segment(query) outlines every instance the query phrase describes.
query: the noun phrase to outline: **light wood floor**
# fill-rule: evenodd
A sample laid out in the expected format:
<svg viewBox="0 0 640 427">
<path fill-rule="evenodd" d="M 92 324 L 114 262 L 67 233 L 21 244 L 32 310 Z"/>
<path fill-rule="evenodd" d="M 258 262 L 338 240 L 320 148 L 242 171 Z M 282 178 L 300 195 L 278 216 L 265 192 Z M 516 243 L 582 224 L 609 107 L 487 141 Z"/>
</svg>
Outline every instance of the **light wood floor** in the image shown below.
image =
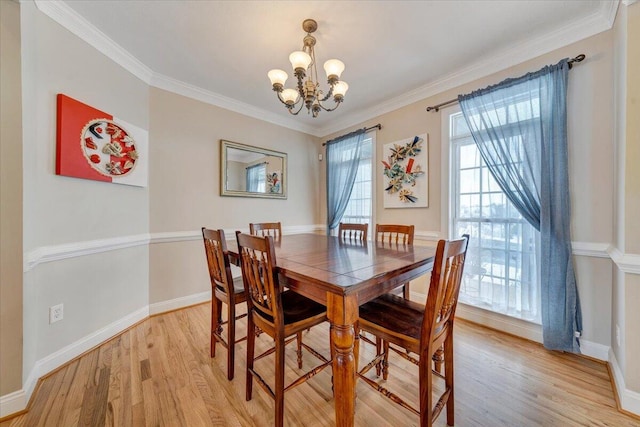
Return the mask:
<svg viewBox="0 0 640 427">
<path fill-rule="evenodd" d="M 0 423 L 0 427 L 21 426 L 257 426 L 273 426 L 273 401 L 255 384 L 253 400 L 246 403 L 244 377 L 245 343 L 238 344 L 235 379 L 230 383 L 226 378 L 226 350 L 219 347 L 217 358 L 209 359 L 209 303 L 150 318 L 55 372 L 42 381 L 35 393 L 28 413 Z M 627 416 L 617 411 L 606 364 L 573 355 L 548 352 L 539 345 L 462 321 L 457 321 L 456 333 L 456 426 L 640 426 L 640 419 Z M 287 393 L 285 400 L 285 424 L 289 426 L 331 426 L 335 423 L 330 371 L 325 370 L 308 382 Z M 392 403 L 359 381 L 356 426 L 416 426 L 418 417 Z M 416 399 L 416 368 L 397 356 L 391 359 L 390 377 L 385 386 L 403 396 Z M 319 326 L 305 334 L 305 341 L 328 356 L 328 326 Z M 288 382 L 294 378 L 297 371 L 295 352 L 292 347 L 287 359 Z M 255 364 L 260 372 L 273 371 L 273 358 L 266 358 Z M 304 370 L 316 365 L 317 360 L 305 352 Z M 370 346 L 362 345 L 361 364 L 371 355 Z M 267 349 L 268 337 L 263 334 L 258 340 L 260 347 Z M 239 333 L 243 337 L 246 324 L 244 319 L 240 322 Z M 446 426 L 444 413 L 438 420 L 437 426 Z"/>
</svg>

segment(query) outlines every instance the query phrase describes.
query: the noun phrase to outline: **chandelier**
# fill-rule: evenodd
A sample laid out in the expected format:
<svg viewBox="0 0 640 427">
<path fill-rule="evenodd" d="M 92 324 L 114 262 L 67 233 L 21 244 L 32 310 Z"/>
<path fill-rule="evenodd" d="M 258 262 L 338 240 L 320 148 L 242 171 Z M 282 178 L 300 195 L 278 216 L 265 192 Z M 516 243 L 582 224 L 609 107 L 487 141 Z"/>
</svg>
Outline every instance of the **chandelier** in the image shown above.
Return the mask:
<svg viewBox="0 0 640 427">
<path fill-rule="evenodd" d="M 288 57 L 294 70 L 294 74 L 297 79 L 297 89 L 283 88 L 289 74 L 279 69 L 274 69 L 268 72 L 268 76 L 271 81 L 272 86 L 278 97 L 292 115 L 297 115 L 305 105 L 308 111 L 315 118 L 321 110 L 332 111 L 336 109 L 344 99 L 345 94 L 348 89 L 347 83 L 339 80 L 345 66 L 341 60 L 331 59 L 324 63 L 324 69 L 327 75 L 329 89 L 325 96 L 318 81 L 314 48 L 317 39 L 311 34 L 317 30 L 317 22 L 312 19 L 305 19 L 302 24 L 302 28 L 307 34 L 303 39 L 303 46 L 301 51 L 295 51 Z M 323 103 L 332 97 L 335 104 L 332 108 L 327 108 Z M 299 108 L 294 111 L 299 102 Z"/>
</svg>

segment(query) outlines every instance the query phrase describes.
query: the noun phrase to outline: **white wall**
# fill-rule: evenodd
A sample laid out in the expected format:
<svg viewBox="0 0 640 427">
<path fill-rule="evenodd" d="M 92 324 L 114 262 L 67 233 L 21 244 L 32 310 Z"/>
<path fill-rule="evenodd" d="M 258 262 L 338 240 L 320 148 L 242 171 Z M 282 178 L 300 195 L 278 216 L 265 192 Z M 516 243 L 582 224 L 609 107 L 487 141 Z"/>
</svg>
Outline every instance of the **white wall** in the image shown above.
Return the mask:
<svg viewBox="0 0 640 427">
<path fill-rule="evenodd" d="M 206 271 L 202 242 L 198 237 L 201 227 L 220 228 L 227 230 L 247 230 L 250 222 L 281 221 L 285 230 L 292 227 L 305 227 L 317 223 L 319 164 L 315 152 L 317 138 L 162 90 L 152 88 L 150 101 L 151 147 L 152 164 L 150 178 L 151 199 L 150 214 L 150 229 L 153 237 L 170 233 L 174 238 L 172 242 L 154 243 L 151 247 L 150 299 L 152 304 L 205 292 L 211 288 Z M 220 139 L 288 153 L 287 199 L 220 197 Z"/>
<path fill-rule="evenodd" d="M 313 151 L 317 138 L 157 89 L 150 90 L 150 86 L 39 11 L 32 2 L 22 2 L 20 16 L 22 27 L 23 118 L 24 238 L 25 269 L 23 279 L 23 398 L 29 396 L 38 377 L 145 316 L 151 311 L 183 305 L 195 298 L 205 298 L 210 288 L 199 232 L 202 226 L 247 230 L 249 222 L 280 220 L 285 228 L 310 227 L 318 220 L 318 163 Z M 56 96 L 62 93 L 149 131 L 149 187 L 145 188 L 110 184 L 55 175 L 56 119 Z M 220 138 L 286 152 L 288 156 L 288 198 L 284 200 L 219 197 Z M 49 306 L 64 303 L 64 319 L 54 324 L 48 322 Z M 167 242 L 166 235 L 174 236 Z"/>
<path fill-rule="evenodd" d="M 31 388 L 43 359 L 148 305 L 148 248 L 144 246 L 123 250 L 115 250 L 61 260 L 38 258 L 50 249 L 67 243 L 71 249 L 98 240 L 109 239 L 116 242 L 129 236 L 149 233 L 149 189 L 59 176 L 55 175 L 56 145 L 56 94 L 62 93 L 102 110 L 144 129 L 148 129 L 149 90 L 147 85 L 42 13 L 30 2 L 21 2 L 23 77 L 23 110 L 24 248 L 27 258 L 44 261 L 26 270 L 24 276 L 24 380 Z M 48 322 L 49 306 L 64 303 L 64 319 L 54 324 Z"/>
</svg>

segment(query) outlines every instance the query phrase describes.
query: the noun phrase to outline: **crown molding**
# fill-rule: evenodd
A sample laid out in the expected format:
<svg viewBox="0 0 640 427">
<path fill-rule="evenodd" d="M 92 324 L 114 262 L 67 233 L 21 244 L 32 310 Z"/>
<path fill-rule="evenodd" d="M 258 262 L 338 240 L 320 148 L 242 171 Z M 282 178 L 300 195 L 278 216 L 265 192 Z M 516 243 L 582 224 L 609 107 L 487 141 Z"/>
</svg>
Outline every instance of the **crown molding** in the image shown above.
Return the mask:
<svg viewBox="0 0 640 427">
<path fill-rule="evenodd" d="M 300 122 L 236 100 L 169 77 L 155 72 L 114 41 L 66 4 L 64 1 L 56 1 L 34 0 L 38 9 L 71 32 L 120 65 L 135 76 L 149 85 L 248 116 L 294 130 L 315 136 L 321 136 L 318 132 L 318 128 Z"/>
<path fill-rule="evenodd" d="M 618 7 L 619 0 L 613 1 L 603 1 L 598 11 L 568 26 L 535 39 L 520 43 L 475 63 L 459 71 L 451 73 L 406 93 L 399 95 L 377 105 L 359 112 L 338 118 L 329 125 L 322 128 L 320 133 L 325 136 L 406 106 L 514 66 L 528 60 L 550 52 L 612 28 Z"/>
<path fill-rule="evenodd" d="M 446 91 L 510 67 L 532 58 L 549 52 L 611 28 L 615 19 L 619 1 L 602 1 L 600 10 L 569 26 L 534 40 L 519 44 L 474 64 L 460 71 L 452 73 L 437 80 L 395 97 L 374 107 L 336 118 L 329 125 L 322 127 L 305 124 L 230 98 L 154 72 L 140 61 L 73 10 L 63 1 L 34 0 L 38 9 L 104 54 L 149 85 L 261 120 L 318 137 L 322 137 Z M 628 6 L 637 0 L 623 0 Z"/>
<path fill-rule="evenodd" d="M 615 22 L 615 20 L 620 3 L 625 3 L 625 0 L 613 0 L 611 1 L 605 1 L 601 3 L 600 7 L 602 16 L 606 19 L 610 28 L 612 28 Z M 632 3 L 638 0 L 630 0 Z"/>
<path fill-rule="evenodd" d="M 125 49 L 114 41 L 62 1 L 56 1 L 34 0 L 36 7 L 42 12 L 105 55 L 144 82 L 149 84 L 153 75 L 153 71 Z"/>
<path fill-rule="evenodd" d="M 317 133 L 318 129 L 287 117 L 285 118 L 279 115 L 243 102 L 224 96 L 158 73 L 154 73 L 150 82 L 151 86 L 158 88 L 222 108 L 267 122 L 315 136 L 322 136 Z"/>
</svg>

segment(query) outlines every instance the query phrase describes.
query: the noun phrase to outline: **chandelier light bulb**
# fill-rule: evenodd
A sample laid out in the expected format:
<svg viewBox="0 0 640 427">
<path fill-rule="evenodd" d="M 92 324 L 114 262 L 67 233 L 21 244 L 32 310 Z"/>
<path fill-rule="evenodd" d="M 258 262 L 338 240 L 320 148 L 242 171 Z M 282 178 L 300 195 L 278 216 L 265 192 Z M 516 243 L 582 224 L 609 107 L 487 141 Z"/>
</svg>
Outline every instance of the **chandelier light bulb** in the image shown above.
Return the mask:
<svg viewBox="0 0 640 427">
<path fill-rule="evenodd" d="M 284 71 L 279 69 L 273 69 L 268 72 L 268 76 L 271 82 L 272 86 L 282 88 L 288 78 L 288 74 Z"/>
<path fill-rule="evenodd" d="M 289 59 L 291 63 L 294 70 L 300 69 L 307 70 L 312 61 L 312 59 L 310 55 L 303 51 L 295 51 L 290 54 Z"/>
<path fill-rule="evenodd" d="M 347 83 L 343 81 L 339 81 L 334 85 L 333 90 L 334 97 L 344 97 L 349 87 Z"/>
<path fill-rule="evenodd" d="M 284 89 L 281 94 L 282 98 L 284 102 L 287 106 L 291 106 L 293 105 L 298 101 L 299 95 L 298 91 L 294 89 L 288 88 L 289 89 Z"/>
<path fill-rule="evenodd" d="M 341 75 L 345 68 L 345 64 L 341 61 L 337 59 L 329 59 L 324 64 L 324 69 L 329 80 L 339 80 Z"/>
</svg>

